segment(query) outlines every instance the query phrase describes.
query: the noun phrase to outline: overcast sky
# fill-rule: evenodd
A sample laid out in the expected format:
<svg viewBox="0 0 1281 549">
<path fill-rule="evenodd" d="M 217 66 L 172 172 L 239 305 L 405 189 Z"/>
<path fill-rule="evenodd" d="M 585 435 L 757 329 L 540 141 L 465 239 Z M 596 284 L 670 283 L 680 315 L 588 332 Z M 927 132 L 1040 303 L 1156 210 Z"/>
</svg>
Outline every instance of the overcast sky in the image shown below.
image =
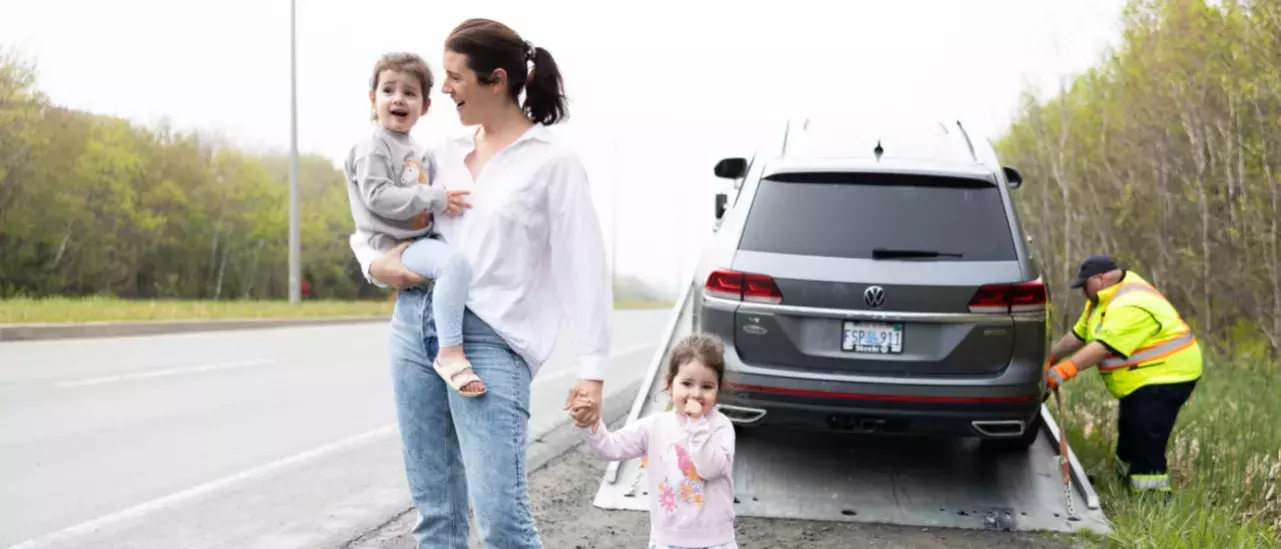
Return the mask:
<svg viewBox="0 0 1281 549">
<path fill-rule="evenodd" d="M 337 161 L 369 129 L 367 92 L 372 65 L 383 51 L 417 51 L 439 73 L 443 40 L 450 29 L 466 17 L 490 17 L 511 25 L 526 39 L 551 51 L 564 70 L 572 121 L 558 130 L 579 148 L 593 179 L 593 192 L 610 247 L 617 241 L 619 270 L 668 287 L 691 268 L 712 222 L 713 194 L 721 187 L 710 171 L 717 158 L 741 152 L 782 117 L 809 112 L 906 112 L 966 120 L 970 126 L 995 139 L 1012 117 L 1020 92 L 1029 87 L 1052 93 L 1061 78 L 1087 69 L 1117 40 L 1122 0 L 882 0 L 760 2 L 693 0 L 634 3 L 538 0 L 473 2 L 381 1 L 297 0 L 299 148 Z M 217 133 L 247 148 L 289 150 L 289 2 L 285 0 L 60 0 L 0 0 L 0 44 L 37 63 L 40 87 L 58 104 L 152 124 L 167 118 L 174 126 Z M 433 109 L 414 132 L 423 143 L 460 128 L 451 102 L 440 93 L 438 73 Z"/>
</svg>

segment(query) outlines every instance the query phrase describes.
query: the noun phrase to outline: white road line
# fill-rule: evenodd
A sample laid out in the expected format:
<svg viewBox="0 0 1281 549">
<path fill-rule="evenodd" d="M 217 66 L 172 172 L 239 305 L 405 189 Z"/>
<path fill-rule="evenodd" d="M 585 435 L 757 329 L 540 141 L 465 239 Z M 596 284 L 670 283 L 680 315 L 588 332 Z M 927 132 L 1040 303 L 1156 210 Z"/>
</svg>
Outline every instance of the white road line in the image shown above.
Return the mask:
<svg viewBox="0 0 1281 549">
<path fill-rule="evenodd" d="M 193 373 L 253 366 L 276 362 L 270 359 L 259 359 L 242 361 L 216 363 L 201 365 L 171 368 L 128 374 L 121 374 L 88 378 L 58 383 L 53 386 L 59 388 L 74 387 L 133 380 L 167 376 L 188 373 Z"/>
<path fill-rule="evenodd" d="M 179 504 L 254 478 L 264 476 L 320 457 L 327 454 L 356 447 L 396 432 L 396 424 L 388 424 L 373 430 L 355 435 L 314 449 L 291 456 L 236 474 L 199 485 L 195 487 L 162 497 L 61 530 L 11 546 L 9 549 L 34 549 L 90 533 L 110 525 L 137 518 L 152 512 L 174 506 Z"/>
<path fill-rule="evenodd" d="M 153 512 L 178 505 L 182 503 L 257 477 L 261 477 L 331 453 L 365 444 L 379 437 L 396 433 L 397 427 L 394 423 L 245 471 L 146 502 L 11 546 L 9 549 L 33 549 L 91 533 L 108 526 L 140 517 Z M 68 384 L 82 385 L 175 374 L 190 371 L 205 371 L 213 369 L 249 366 L 272 361 L 262 360 L 234 363 L 225 363 L 196 367 L 79 380 Z M 655 344 L 644 344 L 630 347 L 611 353 L 611 360 L 653 349 Z M 537 378 L 534 383 L 544 380 L 570 377 L 576 373 L 572 367 L 556 371 L 550 376 Z"/>
</svg>

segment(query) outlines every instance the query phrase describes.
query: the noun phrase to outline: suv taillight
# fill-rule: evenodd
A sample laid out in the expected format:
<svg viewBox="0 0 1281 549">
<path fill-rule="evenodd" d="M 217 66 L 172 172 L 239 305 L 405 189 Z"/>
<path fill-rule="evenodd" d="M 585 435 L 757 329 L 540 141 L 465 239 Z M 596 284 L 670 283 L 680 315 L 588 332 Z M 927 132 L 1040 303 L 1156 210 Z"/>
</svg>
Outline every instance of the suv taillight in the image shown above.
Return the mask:
<svg viewBox="0 0 1281 549">
<path fill-rule="evenodd" d="M 746 273 L 722 269 L 713 271 L 707 279 L 704 289 L 711 296 L 724 299 L 739 300 L 747 302 L 778 304 L 782 303 L 783 297 L 772 277 L 765 275 Z"/>
<path fill-rule="evenodd" d="M 1014 284 L 999 284 L 985 285 L 979 288 L 969 304 L 969 308 L 972 313 L 1005 313 L 1034 312 L 1044 310 L 1048 299 L 1046 288 L 1042 280 L 1038 279 L 1034 281 Z"/>
</svg>

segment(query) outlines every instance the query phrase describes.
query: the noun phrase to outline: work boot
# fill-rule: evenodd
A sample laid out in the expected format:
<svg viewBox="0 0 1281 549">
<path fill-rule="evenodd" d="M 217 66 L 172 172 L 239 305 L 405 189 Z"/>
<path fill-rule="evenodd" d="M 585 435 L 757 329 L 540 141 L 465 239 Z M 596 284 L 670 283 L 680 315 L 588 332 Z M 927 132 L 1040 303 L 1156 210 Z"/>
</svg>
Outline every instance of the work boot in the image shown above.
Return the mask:
<svg viewBox="0 0 1281 549">
<path fill-rule="evenodd" d="M 1118 457 L 1114 459 L 1114 471 L 1116 476 L 1117 482 L 1122 483 L 1128 486 L 1130 484 L 1129 473 L 1130 465 Z"/>
</svg>

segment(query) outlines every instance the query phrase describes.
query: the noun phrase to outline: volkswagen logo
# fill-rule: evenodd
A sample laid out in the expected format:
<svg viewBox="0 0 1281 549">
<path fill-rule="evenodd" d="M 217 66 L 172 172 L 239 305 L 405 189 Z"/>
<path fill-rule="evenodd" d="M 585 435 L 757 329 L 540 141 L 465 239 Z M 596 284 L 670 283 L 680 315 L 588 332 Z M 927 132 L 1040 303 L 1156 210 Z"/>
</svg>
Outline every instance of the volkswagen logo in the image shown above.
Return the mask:
<svg viewBox="0 0 1281 549">
<path fill-rule="evenodd" d="M 867 288 L 863 293 L 864 300 L 871 308 L 879 308 L 884 304 L 885 298 L 885 292 L 883 288 L 879 286 L 874 285 Z"/>
</svg>

